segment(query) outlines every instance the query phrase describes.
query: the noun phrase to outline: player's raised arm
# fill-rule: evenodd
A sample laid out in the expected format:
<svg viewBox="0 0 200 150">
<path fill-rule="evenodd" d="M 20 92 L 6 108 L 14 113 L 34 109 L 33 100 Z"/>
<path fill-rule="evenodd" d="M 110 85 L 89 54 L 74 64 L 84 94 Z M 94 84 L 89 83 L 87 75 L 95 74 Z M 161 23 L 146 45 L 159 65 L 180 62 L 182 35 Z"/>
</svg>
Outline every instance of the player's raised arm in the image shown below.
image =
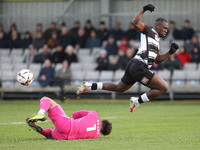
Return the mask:
<svg viewBox="0 0 200 150">
<path fill-rule="evenodd" d="M 132 22 L 136 29 L 140 32 L 142 31 L 145 25 L 143 24 L 145 23 L 140 22 L 141 19 L 146 10 L 148 10 L 152 12 L 153 10 L 154 12 L 155 7 L 151 4 L 147 4 L 149 5 L 145 5 L 141 11 L 136 15 Z"/>
</svg>

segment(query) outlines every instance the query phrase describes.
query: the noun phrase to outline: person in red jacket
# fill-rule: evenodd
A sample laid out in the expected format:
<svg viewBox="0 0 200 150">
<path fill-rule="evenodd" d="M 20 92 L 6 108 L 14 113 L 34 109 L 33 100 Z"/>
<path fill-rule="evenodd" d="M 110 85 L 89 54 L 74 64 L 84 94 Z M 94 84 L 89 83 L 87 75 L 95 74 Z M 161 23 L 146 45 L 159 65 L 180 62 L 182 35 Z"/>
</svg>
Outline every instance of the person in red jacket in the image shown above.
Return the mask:
<svg viewBox="0 0 200 150">
<path fill-rule="evenodd" d="M 181 66 L 183 67 L 185 63 L 189 63 L 191 61 L 189 52 L 187 52 L 183 46 L 181 47 L 180 48 L 180 49 L 178 53 L 177 54 L 178 59 L 179 58 L 181 62 Z"/>
</svg>

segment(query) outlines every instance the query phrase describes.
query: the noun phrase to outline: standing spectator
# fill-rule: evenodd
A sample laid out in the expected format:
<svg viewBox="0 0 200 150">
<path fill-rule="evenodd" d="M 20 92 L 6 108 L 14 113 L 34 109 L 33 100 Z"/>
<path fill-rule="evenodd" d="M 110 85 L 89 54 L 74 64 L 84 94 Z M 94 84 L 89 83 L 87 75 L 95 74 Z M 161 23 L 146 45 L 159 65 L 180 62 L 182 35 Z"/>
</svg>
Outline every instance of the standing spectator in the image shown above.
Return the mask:
<svg viewBox="0 0 200 150">
<path fill-rule="evenodd" d="M 73 40 L 73 38 L 70 31 L 66 28 L 63 28 L 61 32 L 61 34 L 59 38 L 59 45 L 62 45 L 64 49 L 69 45 L 71 45 Z"/>
<path fill-rule="evenodd" d="M 123 36 L 121 39 L 121 43 L 119 47 L 121 49 L 125 51 L 127 51 L 127 49 L 131 47 L 128 41 L 127 37 Z"/>
<path fill-rule="evenodd" d="M 107 70 L 115 71 L 119 69 L 118 58 L 117 56 L 113 56 L 115 57 L 111 57 L 111 61 L 108 66 Z"/>
<path fill-rule="evenodd" d="M 175 54 L 171 54 L 173 55 L 169 55 L 171 56 L 165 61 L 163 65 L 164 65 L 163 68 L 164 66 L 164 70 L 170 70 L 172 74 L 173 72 L 173 70 L 178 69 L 182 68 L 181 67 L 181 64 L 179 58 L 177 58 Z"/>
<path fill-rule="evenodd" d="M 32 63 L 34 63 L 35 51 L 34 46 L 33 45 L 29 45 L 29 53 L 25 54 L 24 60 L 23 61 L 24 64 L 25 62 L 28 66 Z"/>
<path fill-rule="evenodd" d="M 37 36 L 38 31 L 39 32 L 43 33 L 43 25 L 40 23 L 39 22 L 36 26 L 36 30 L 32 32 L 32 37 L 34 40 Z"/>
<path fill-rule="evenodd" d="M 32 43 L 32 39 L 31 35 L 29 31 L 26 31 L 25 34 L 24 39 L 22 41 L 22 48 L 24 49 L 28 48 L 31 43 Z"/>
<path fill-rule="evenodd" d="M 56 28 L 56 23 L 55 22 L 51 22 L 50 27 L 50 28 L 45 31 L 43 36 L 44 36 L 45 41 L 48 41 L 51 37 L 52 33 L 55 32 L 58 34 L 58 30 Z"/>
<path fill-rule="evenodd" d="M 83 28 L 80 28 L 78 31 L 78 35 L 74 40 L 75 49 L 78 50 L 81 48 L 85 48 L 86 42 L 87 38 L 86 40 L 85 32 Z"/>
<path fill-rule="evenodd" d="M 62 63 L 64 61 L 65 57 L 65 53 L 62 46 L 60 45 L 59 44 L 56 48 L 56 50 L 53 54 L 51 58 L 51 62 L 57 64 L 58 63 Z"/>
<path fill-rule="evenodd" d="M 50 53 L 48 47 L 47 43 L 46 45 L 45 43 L 43 46 L 42 52 L 38 54 L 35 56 L 34 61 L 36 63 L 45 63 L 43 62 L 47 59 L 50 59 Z"/>
<path fill-rule="evenodd" d="M 42 48 L 45 43 L 45 40 L 42 36 L 42 32 L 37 32 L 36 37 L 33 41 L 32 43 L 34 47 L 37 51 L 41 48 Z"/>
<path fill-rule="evenodd" d="M 108 56 L 113 55 L 117 55 L 118 51 L 118 47 L 114 38 L 111 34 L 108 39 L 108 42 L 106 46 L 105 45 L 106 52 L 107 50 L 107 54 Z"/>
<path fill-rule="evenodd" d="M 190 25 L 190 21 L 189 20 L 185 20 L 184 25 L 181 31 L 181 35 L 183 40 L 190 40 L 195 33 L 195 32 L 191 26 Z"/>
<path fill-rule="evenodd" d="M 71 31 L 73 38 L 76 38 L 78 35 L 78 31 L 80 27 L 80 22 L 78 21 L 77 20 L 74 24 L 74 26 L 71 30 Z"/>
<path fill-rule="evenodd" d="M 194 47 L 193 52 L 192 50 L 190 57 L 191 55 L 191 62 L 199 63 L 200 61 L 200 53 L 198 48 L 196 47 Z"/>
<path fill-rule="evenodd" d="M 12 31 L 12 36 L 10 40 L 9 41 L 9 47 L 10 49 L 17 48 L 21 48 L 21 40 L 18 35 L 18 32 L 16 31 Z"/>
<path fill-rule="evenodd" d="M 1 30 L 0 33 L 0 48 L 7 48 L 7 39 L 5 37 L 3 32 Z"/>
<path fill-rule="evenodd" d="M 89 20 L 87 20 L 85 26 L 84 31 L 85 29 L 85 33 L 86 39 L 88 39 L 90 35 L 91 31 L 96 31 L 96 30 L 92 25 L 91 21 Z"/>
<path fill-rule="evenodd" d="M 132 40 L 139 40 L 140 38 L 140 34 L 135 28 L 132 22 L 131 22 L 129 26 L 129 29 L 125 32 L 124 36 L 125 34 L 125 37 L 127 37 L 129 41 Z"/>
<path fill-rule="evenodd" d="M 122 29 L 120 27 L 120 23 L 118 22 L 115 23 L 115 28 L 111 30 L 110 34 L 113 35 L 116 41 L 121 39 L 121 38 L 123 35 L 124 34 Z"/>
<path fill-rule="evenodd" d="M 196 47 L 199 49 L 200 49 L 200 44 L 198 40 L 198 37 L 195 35 L 194 35 L 189 43 L 188 42 L 185 46 L 186 52 L 187 50 L 190 54 L 193 50 L 195 46 Z"/>
<path fill-rule="evenodd" d="M 56 47 L 59 43 L 58 37 L 56 32 L 53 32 L 51 37 L 48 41 L 47 43 L 50 49 L 51 48 L 52 49 Z"/>
<path fill-rule="evenodd" d="M 176 25 L 174 21 L 170 21 L 168 31 L 164 39 L 170 41 L 174 40 L 175 39 L 181 39 L 180 31 L 177 29 L 176 30 Z"/>
<path fill-rule="evenodd" d="M 68 61 L 69 65 L 73 62 L 78 62 L 76 54 L 75 55 L 73 46 L 69 45 L 68 45 L 66 49 L 65 59 Z"/>
<path fill-rule="evenodd" d="M 95 47 L 100 47 L 101 46 L 101 42 L 99 38 L 96 36 L 96 32 L 93 30 L 92 32 L 91 30 L 90 37 L 87 39 L 86 46 L 84 47 L 89 48 L 90 48 L 91 53 L 93 49 Z"/>
<path fill-rule="evenodd" d="M 190 53 L 186 51 L 184 47 L 182 47 L 184 46 L 180 47 L 179 51 L 180 50 L 177 54 L 177 56 L 179 59 L 181 63 L 182 68 L 183 67 L 185 63 L 189 63 L 191 61 L 190 58 Z"/>
<path fill-rule="evenodd" d="M 100 38 L 101 42 L 102 44 L 102 42 L 107 40 L 109 35 L 109 32 L 105 25 L 105 22 L 103 21 L 102 20 L 99 24 L 99 30 L 97 32 L 97 37 Z"/>
<path fill-rule="evenodd" d="M 55 72 L 54 68 L 51 66 L 51 61 L 48 59 L 46 59 L 44 63 L 44 66 L 40 71 L 38 79 L 39 82 L 41 87 L 51 86 L 53 82 L 54 78 Z"/>
<path fill-rule="evenodd" d="M 103 48 L 100 52 L 100 56 L 98 57 L 96 61 L 95 70 L 100 70 L 98 71 L 107 70 L 109 64 L 109 60 L 107 56 L 107 51 L 104 49 Z"/>
<path fill-rule="evenodd" d="M 132 57 L 133 59 L 134 54 L 134 50 L 132 48 L 128 48 L 123 59 L 120 61 L 120 68 L 121 70 L 125 70 L 127 64 L 131 59 Z"/>
</svg>

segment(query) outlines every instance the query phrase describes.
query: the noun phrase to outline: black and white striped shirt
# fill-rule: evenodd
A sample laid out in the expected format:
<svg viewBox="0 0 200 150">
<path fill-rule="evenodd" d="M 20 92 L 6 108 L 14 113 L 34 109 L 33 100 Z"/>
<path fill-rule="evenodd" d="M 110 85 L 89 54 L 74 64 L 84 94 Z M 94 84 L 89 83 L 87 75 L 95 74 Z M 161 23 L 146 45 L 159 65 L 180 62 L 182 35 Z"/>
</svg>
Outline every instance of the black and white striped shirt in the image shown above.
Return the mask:
<svg viewBox="0 0 200 150">
<path fill-rule="evenodd" d="M 160 48 L 159 41 L 160 39 L 158 34 L 153 27 L 145 25 L 141 31 L 141 41 L 139 49 L 137 53 L 134 58 L 135 59 L 137 59 L 143 62 L 147 65 L 148 65 L 148 68 L 152 68 L 151 67 L 155 60 L 157 56 L 158 52 Z"/>
</svg>

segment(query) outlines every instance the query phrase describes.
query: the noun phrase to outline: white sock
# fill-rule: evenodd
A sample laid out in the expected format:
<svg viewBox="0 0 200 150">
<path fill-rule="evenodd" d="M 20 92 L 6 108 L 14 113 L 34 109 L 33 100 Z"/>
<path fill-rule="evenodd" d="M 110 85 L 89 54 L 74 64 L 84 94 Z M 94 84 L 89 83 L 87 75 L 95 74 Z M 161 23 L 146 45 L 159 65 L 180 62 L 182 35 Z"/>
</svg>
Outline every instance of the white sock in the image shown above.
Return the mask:
<svg viewBox="0 0 200 150">
<path fill-rule="evenodd" d="M 97 90 L 102 90 L 103 87 L 103 83 L 101 82 L 97 82 Z"/>
<path fill-rule="evenodd" d="M 40 109 L 38 113 L 38 114 L 45 115 L 46 111 L 44 109 Z"/>
<path fill-rule="evenodd" d="M 141 95 L 141 98 L 143 101 L 144 102 L 150 101 L 149 100 L 147 96 L 146 93 L 145 93 Z"/>
<path fill-rule="evenodd" d="M 96 83 L 92 83 L 92 86 L 88 87 L 88 90 L 102 90 L 103 86 L 103 83 L 102 82 L 98 82 Z M 95 87 L 95 85 L 96 85 L 96 86 Z"/>
</svg>

